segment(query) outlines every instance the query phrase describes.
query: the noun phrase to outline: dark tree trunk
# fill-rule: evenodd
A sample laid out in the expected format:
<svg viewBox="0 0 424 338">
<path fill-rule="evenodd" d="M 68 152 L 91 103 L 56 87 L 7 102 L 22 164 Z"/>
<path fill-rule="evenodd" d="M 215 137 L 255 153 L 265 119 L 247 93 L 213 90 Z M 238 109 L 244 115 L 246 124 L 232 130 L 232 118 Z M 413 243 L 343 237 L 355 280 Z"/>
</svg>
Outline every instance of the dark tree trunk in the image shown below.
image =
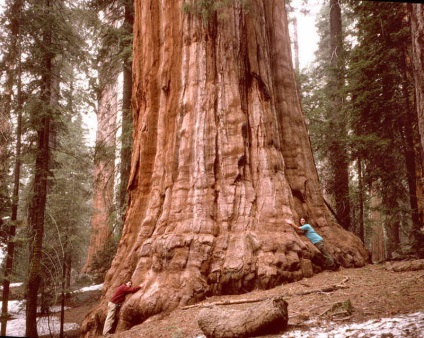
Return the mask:
<svg viewBox="0 0 424 338">
<path fill-rule="evenodd" d="M 131 166 L 132 132 L 131 98 L 132 84 L 132 60 L 129 58 L 124 60 L 123 69 L 123 88 L 122 111 L 122 133 L 121 140 L 122 138 L 121 156 L 120 179 L 119 208 L 121 215 L 122 222 L 124 221 L 126 209 L 128 204 L 128 199 L 127 188 Z M 125 3 L 125 12 L 124 25 L 125 31 L 128 36 L 132 35 L 134 20 L 134 14 L 133 1 Z M 119 229 L 119 233 L 121 233 L 123 229 Z"/>
<path fill-rule="evenodd" d="M 49 116 L 44 116 L 41 120 L 38 132 L 38 143 L 35 170 L 33 193 L 29 210 L 28 222 L 29 232 L 29 250 L 30 256 L 29 263 L 28 278 L 26 290 L 26 336 L 33 337 L 37 337 L 37 323 L 36 319 L 37 309 L 37 300 L 41 279 L 42 270 L 41 267 L 42 247 L 44 227 L 44 219 L 47 191 L 47 181 L 49 166 L 49 153 L 48 149 L 50 120 Z M 48 76 L 43 80 L 48 81 Z"/>
<path fill-rule="evenodd" d="M 13 93 L 13 88 L 16 84 L 16 79 L 19 56 L 19 37 L 21 20 L 20 16 L 21 14 L 22 0 L 16 0 L 8 4 L 5 14 L 10 21 L 9 30 L 10 44 L 4 54 L 4 62 L 6 69 L 5 73 L 6 77 L 5 81 L 2 85 L 2 90 L 0 112 L 0 227 L 2 222 L 2 218 L 6 215 L 10 215 L 10 197 L 7 183 L 8 183 L 7 177 L 10 166 L 9 161 L 11 155 L 8 147 L 12 141 L 11 135 L 13 127 L 10 122 Z"/>
<path fill-rule="evenodd" d="M 21 76 L 20 65 L 20 56 L 18 52 L 18 46 L 20 42 L 19 38 L 21 18 L 20 19 L 22 0 L 16 0 L 12 5 L 11 12 L 12 16 L 11 27 L 12 45 L 9 56 L 14 65 L 8 73 L 8 78 L 6 88 L 6 92 L 10 90 L 11 95 L 11 85 L 16 82 L 17 88 L 17 99 L 18 103 L 16 108 L 17 114 L 16 139 L 16 154 L 14 170 L 14 185 L 12 197 L 11 214 L 10 225 L 7 230 L 7 251 L 5 260 L 2 296 L 2 318 L 0 336 L 6 336 L 7 320 L 8 316 L 8 305 L 10 285 L 10 279 L 13 269 L 15 242 L 16 225 L 18 213 L 19 190 L 20 184 L 21 154 L 22 114 Z M 8 114 L 10 109 L 10 95 L 5 96 L 5 104 L 2 108 L 2 112 Z M 4 174 L 3 170 L 6 166 L 0 167 L 0 182 L 4 183 L 5 181 L 2 176 Z M 7 153 L 0 149 L 1 154 Z M 16 78 L 14 69 L 16 66 Z M 1 159 L 1 163 L 6 163 Z M 1 192 L 4 189 L 0 188 Z"/>
<path fill-rule="evenodd" d="M 42 277 L 42 268 L 41 264 L 44 227 L 44 221 L 47 193 L 47 183 L 49 172 L 49 154 L 50 126 L 51 120 L 49 111 L 51 106 L 53 78 L 53 54 L 47 49 L 43 58 L 44 71 L 41 77 L 41 101 L 44 103 L 46 111 L 40 116 L 34 118 L 35 121 L 40 121 L 37 125 L 37 148 L 33 186 L 33 191 L 29 207 L 28 216 L 29 255 L 28 274 L 26 289 L 26 336 L 33 337 L 37 337 L 37 299 Z M 52 31 L 46 27 L 43 36 L 43 42 L 44 46 L 51 46 L 52 42 Z M 44 12 L 49 13 L 51 9 L 51 5 L 49 0 L 45 0 L 44 5 Z"/>
<path fill-rule="evenodd" d="M 357 159 L 358 185 L 358 196 L 359 214 L 358 218 L 359 228 L 357 232 L 359 238 L 365 243 L 364 224 L 364 187 L 362 169 L 362 160 L 360 155 Z"/>
<path fill-rule="evenodd" d="M 16 156 L 14 174 L 14 185 L 12 199 L 12 203 L 11 224 L 8 229 L 7 240 L 7 246 L 6 261 L 4 269 L 4 276 L 2 296 L 2 310 L 1 335 L 5 337 L 6 333 L 9 295 L 10 281 L 9 279 L 13 272 L 13 268 L 15 249 L 15 243 L 16 225 L 18 213 L 19 190 L 20 184 L 21 154 L 22 114 L 22 109 L 20 89 L 18 89 L 18 99 L 19 103 L 17 108 L 18 112 L 17 127 L 16 138 L 17 136 L 16 147 Z M 18 87 L 20 87 L 19 83 Z"/>
<path fill-rule="evenodd" d="M 408 4 L 411 16 L 412 55 L 413 68 L 414 72 L 416 110 L 417 114 L 420 139 L 421 143 L 417 150 L 420 154 L 417 161 L 416 168 L 417 185 L 416 189 L 417 203 L 417 221 L 415 222 L 413 231 L 416 242 L 415 246 L 420 256 L 424 257 L 424 198 L 424 53 L 424 8 L 422 4 Z"/>
<path fill-rule="evenodd" d="M 423 154 L 420 150 L 419 134 L 416 127 L 418 123 L 417 115 L 411 104 L 412 91 L 408 90 L 408 83 L 413 82 L 412 74 L 402 73 L 403 82 L 402 91 L 405 110 L 405 116 L 402 120 L 404 124 L 400 130 L 400 134 L 403 140 L 407 179 L 409 194 L 409 202 L 411 211 L 412 227 L 403 227 L 402 230 L 411 240 L 412 244 L 408 243 L 412 250 L 407 250 L 410 252 L 404 252 L 407 254 L 417 253 L 420 249 L 420 244 L 417 237 L 417 232 L 419 229 L 421 224 L 418 209 L 418 192 L 419 188 L 417 182 L 420 182 L 419 167 L 420 158 L 421 158 Z M 410 55 L 405 55 L 405 69 L 411 69 L 410 65 L 406 66 L 406 59 L 410 60 Z"/>
<path fill-rule="evenodd" d="M 346 123 L 346 118 L 343 110 L 342 91 L 344 86 L 343 69 L 343 56 L 344 52 L 343 47 L 343 40 L 341 10 L 339 0 L 330 0 L 330 67 L 329 74 L 330 120 L 330 130 L 333 134 L 328 156 L 331 169 L 330 168 L 329 192 L 332 194 L 336 208 L 337 219 L 345 229 L 350 230 L 351 225 L 350 214 L 349 175 L 347 149 L 346 138 L 347 140 Z"/>
</svg>

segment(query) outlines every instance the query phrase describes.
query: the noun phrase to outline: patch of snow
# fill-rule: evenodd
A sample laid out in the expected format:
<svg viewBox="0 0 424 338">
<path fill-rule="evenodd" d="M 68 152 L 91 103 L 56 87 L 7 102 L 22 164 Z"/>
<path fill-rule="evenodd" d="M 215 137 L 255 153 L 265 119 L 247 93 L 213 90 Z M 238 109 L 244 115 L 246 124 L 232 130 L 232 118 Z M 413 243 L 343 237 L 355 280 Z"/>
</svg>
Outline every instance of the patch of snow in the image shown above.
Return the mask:
<svg viewBox="0 0 424 338">
<path fill-rule="evenodd" d="M 23 337 L 25 334 L 25 301 L 12 300 L 8 302 L 8 311 L 13 319 L 9 320 L 8 319 L 6 332 L 7 336 L 12 336 Z M 58 334 L 60 331 L 60 320 L 55 317 L 39 317 L 37 320 L 37 326 L 38 334 L 41 335 Z M 81 288 L 74 292 L 83 292 L 95 290 L 100 290 L 104 284 L 100 284 Z M 78 323 L 64 323 L 64 332 L 80 328 L 79 327 Z M 51 313 L 61 312 L 60 306 L 54 306 L 49 309 Z M 14 283 L 13 286 L 19 286 L 23 283 Z M 2 303 L 0 300 L 0 308 Z M 69 310 L 69 307 L 64 308 Z"/>
<path fill-rule="evenodd" d="M 75 292 L 84 292 L 97 290 L 101 290 L 103 286 L 103 284 L 96 284 L 98 285 L 93 285 L 86 287 L 84 287 L 78 290 L 74 291 Z"/>
<path fill-rule="evenodd" d="M 328 322 L 328 325 L 317 327 L 312 326 L 306 331 L 298 330 L 288 332 L 281 336 L 285 338 L 304 338 L 308 337 L 325 338 L 331 337 L 336 338 L 354 337 L 359 338 L 386 337 L 424 337 L 424 312 L 417 312 L 410 314 L 402 315 L 394 317 L 375 319 L 360 323 L 343 324 L 343 325 L 333 322 Z"/>
<path fill-rule="evenodd" d="M 8 312 L 14 318 L 7 321 L 7 328 L 6 332 L 7 336 L 14 336 L 23 337 L 25 334 L 25 303 L 26 302 L 22 301 L 13 300 L 8 302 Z M 60 329 L 60 320 L 55 317 L 41 317 L 37 319 L 37 329 L 39 335 L 47 335 L 51 333 L 59 333 Z M 64 331 L 78 329 L 79 325 L 76 323 L 64 323 Z M 51 312 L 60 312 L 60 307 L 58 306 L 49 308 Z"/>
<path fill-rule="evenodd" d="M 9 286 L 10 288 L 19 287 L 23 285 L 23 283 L 19 282 L 21 283 L 11 283 Z M 3 285 L 1 285 L 0 288 L 0 290 L 3 290 Z"/>
<path fill-rule="evenodd" d="M 39 335 L 43 335 L 56 334 L 60 332 L 60 320 L 55 317 L 42 317 L 37 319 L 37 330 Z M 25 315 L 21 318 L 13 319 L 7 322 L 7 336 L 25 337 Z M 64 332 L 75 329 L 79 329 L 79 325 L 76 323 L 64 323 Z"/>
</svg>

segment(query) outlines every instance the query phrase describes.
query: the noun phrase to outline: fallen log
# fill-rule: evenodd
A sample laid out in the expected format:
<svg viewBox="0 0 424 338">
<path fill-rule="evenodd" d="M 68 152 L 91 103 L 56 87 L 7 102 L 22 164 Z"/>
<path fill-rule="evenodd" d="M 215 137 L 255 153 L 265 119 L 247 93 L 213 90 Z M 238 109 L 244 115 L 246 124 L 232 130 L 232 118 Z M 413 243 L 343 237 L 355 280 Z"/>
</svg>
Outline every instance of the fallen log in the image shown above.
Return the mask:
<svg viewBox="0 0 424 338">
<path fill-rule="evenodd" d="M 288 318 L 287 302 L 281 296 L 270 299 L 268 299 L 245 310 L 237 310 L 231 309 L 225 310 L 215 306 L 209 308 L 205 308 L 200 311 L 198 317 L 198 325 L 207 338 L 232 338 L 236 337 L 240 338 L 279 333 L 287 328 Z"/>
<path fill-rule="evenodd" d="M 417 259 L 419 260 L 405 261 L 400 261 L 390 262 L 392 261 L 386 262 L 385 266 L 386 270 L 395 272 L 412 271 L 424 270 L 424 259 Z"/>
</svg>

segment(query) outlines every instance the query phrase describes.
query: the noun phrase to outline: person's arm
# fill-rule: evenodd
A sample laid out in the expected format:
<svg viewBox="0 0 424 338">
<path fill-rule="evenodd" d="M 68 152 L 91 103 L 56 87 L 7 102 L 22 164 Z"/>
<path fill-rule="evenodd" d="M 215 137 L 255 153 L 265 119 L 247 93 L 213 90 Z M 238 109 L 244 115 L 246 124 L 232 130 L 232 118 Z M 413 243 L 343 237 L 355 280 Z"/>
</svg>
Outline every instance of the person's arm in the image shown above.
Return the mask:
<svg viewBox="0 0 424 338">
<path fill-rule="evenodd" d="M 141 285 L 138 286 L 129 288 L 128 292 L 133 293 L 134 293 L 141 289 Z"/>
<path fill-rule="evenodd" d="M 294 228 L 296 232 L 301 233 L 303 234 L 303 230 L 298 226 L 293 223 L 294 222 L 288 221 L 287 222 L 288 224 Z"/>
</svg>

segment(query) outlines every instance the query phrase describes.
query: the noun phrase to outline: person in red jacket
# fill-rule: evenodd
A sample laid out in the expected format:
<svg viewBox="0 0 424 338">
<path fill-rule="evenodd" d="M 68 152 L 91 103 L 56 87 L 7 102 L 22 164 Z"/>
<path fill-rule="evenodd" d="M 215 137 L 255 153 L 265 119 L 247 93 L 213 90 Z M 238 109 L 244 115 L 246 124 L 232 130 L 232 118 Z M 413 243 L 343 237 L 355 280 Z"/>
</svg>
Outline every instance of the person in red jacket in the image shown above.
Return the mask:
<svg viewBox="0 0 424 338">
<path fill-rule="evenodd" d="M 106 319 L 103 330 L 103 336 L 107 335 L 111 329 L 114 323 L 117 309 L 119 309 L 124 301 L 127 294 L 134 293 L 138 291 L 142 286 L 132 287 L 132 281 L 128 280 L 126 283 L 119 286 L 108 303 L 108 311 Z"/>
</svg>

